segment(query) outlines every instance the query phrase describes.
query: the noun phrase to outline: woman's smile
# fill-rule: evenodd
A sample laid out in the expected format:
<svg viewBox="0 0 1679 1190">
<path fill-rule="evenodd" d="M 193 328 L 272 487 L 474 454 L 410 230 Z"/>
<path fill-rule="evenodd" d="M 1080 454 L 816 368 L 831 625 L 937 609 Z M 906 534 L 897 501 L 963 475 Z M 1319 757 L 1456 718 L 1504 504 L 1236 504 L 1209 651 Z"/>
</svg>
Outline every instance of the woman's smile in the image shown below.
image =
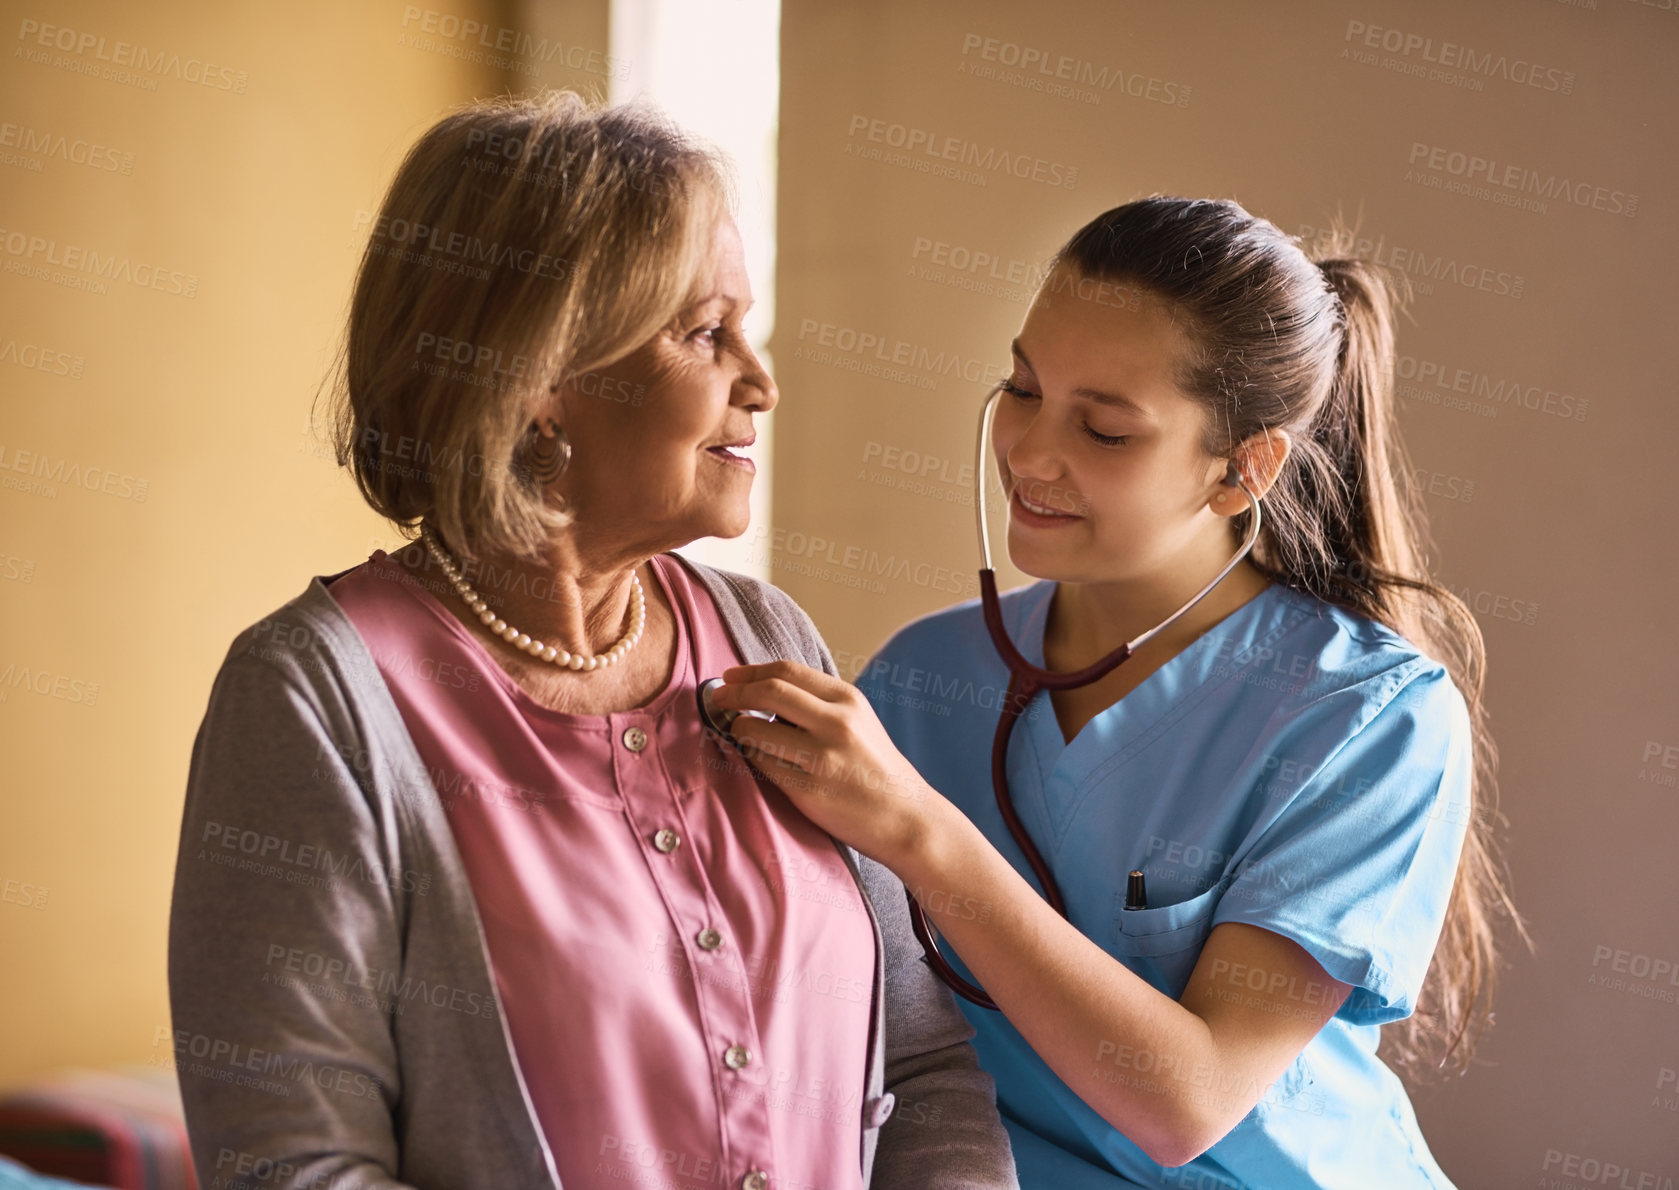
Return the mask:
<svg viewBox="0 0 1679 1190">
<path fill-rule="evenodd" d="M 1023 493 L 1023 488 L 1017 485 L 1011 494 L 1011 513 L 1023 524 L 1034 527 L 1062 527 L 1083 519 L 1082 515 L 1058 510 L 1027 499 Z"/>
<path fill-rule="evenodd" d="M 755 442 L 755 435 L 738 441 L 707 447 L 705 453 L 727 465 L 740 467 L 750 472 L 755 472 L 755 464 L 751 458 L 743 454 L 733 453 L 738 449 L 749 447 Z"/>
</svg>

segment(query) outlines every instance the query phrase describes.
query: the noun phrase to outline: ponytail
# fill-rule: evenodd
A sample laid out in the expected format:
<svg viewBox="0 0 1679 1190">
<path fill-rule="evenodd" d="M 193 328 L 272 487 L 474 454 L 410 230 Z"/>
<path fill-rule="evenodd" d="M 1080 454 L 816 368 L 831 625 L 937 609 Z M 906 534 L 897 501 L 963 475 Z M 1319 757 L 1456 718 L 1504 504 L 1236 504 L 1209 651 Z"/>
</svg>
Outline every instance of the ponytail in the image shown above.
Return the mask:
<svg viewBox="0 0 1679 1190">
<path fill-rule="evenodd" d="M 1275 427 L 1290 432 L 1294 446 L 1265 498 L 1264 525 L 1249 561 L 1268 578 L 1387 625 L 1446 667 L 1468 706 L 1473 736 L 1472 813 L 1442 932 L 1414 1014 L 1383 1031 L 1394 1064 L 1413 1072 L 1465 1069 L 1480 1036 L 1490 1024 L 1501 921 L 1532 945 L 1509 894 L 1495 850 L 1495 752 L 1482 699 L 1486 653 L 1479 627 L 1464 602 L 1430 578 L 1426 515 L 1396 423 L 1396 321 L 1410 293 L 1405 281 L 1377 264 L 1345 255 L 1352 233 L 1338 229 L 1314 262 L 1291 237 L 1232 202 L 1156 196 L 1109 210 L 1076 233 L 1054 258 L 1084 277 L 1135 283 L 1164 297 L 1185 315 L 1194 349 L 1180 381 L 1184 392 L 1207 408 L 1204 451 L 1225 459 L 1248 437 Z M 1248 511 L 1231 519 L 1238 537 L 1247 527 Z"/>
<path fill-rule="evenodd" d="M 1426 1069 L 1462 1072 L 1491 1021 L 1498 962 L 1498 919 L 1507 919 L 1525 943 L 1532 943 L 1511 899 L 1497 852 L 1495 828 L 1505 821 L 1496 809 L 1496 754 L 1484 706 L 1485 647 L 1478 623 L 1462 600 L 1427 576 L 1429 542 L 1425 514 L 1396 420 L 1396 321 L 1407 295 L 1383 268 L 1364 260 L 1335 255 L 1316 261 L 1342 310 L 1342 338 L 1329 395 L 1310 428 L 1335 473 L 1338 499 L 1322 500 L 1302 484 L 1299 505 L 1319 513 L 1325 548 L 1318 558 L 1278 576 L 1390 626 L 1447 668 L 1467 705 L 1473 734 L 1472 812 L 1441 937 L 1415 1013 L 1383 1036 L 1396 1063 L 1417 1074 Z M 1335 560 L 1325 582 L 1314 582 L 1327 560 Z"/>
<path fill-rule="evenodd" d="M 1306 440 L 1297 445 L 1292 475 L 1278 477 L 1285 490 L 1267 496 L 1273 530 L 1267 552 L 1273 579 L 1343 606 L 1373 603 L 1383 614 L 1375 618 L 1393 622 L 1383 583 L 1371 582 L 1379 569 L 1387 580 L 1417 572 L 1413 531 L 1391 532 L 1393 526 L 1413 527 L 1417 511 L 1392 456 L 1402 451 L 1392 422 L 1395 351 L 1394 323 L 1400 300 L 1377 268 L 1357 259 L 1336 258 L 1319 261 L 1317 266 L 1334 299 L 1328 305 L 1335 354 L 1327 394 L 1306 426 Z"/>
</svg>

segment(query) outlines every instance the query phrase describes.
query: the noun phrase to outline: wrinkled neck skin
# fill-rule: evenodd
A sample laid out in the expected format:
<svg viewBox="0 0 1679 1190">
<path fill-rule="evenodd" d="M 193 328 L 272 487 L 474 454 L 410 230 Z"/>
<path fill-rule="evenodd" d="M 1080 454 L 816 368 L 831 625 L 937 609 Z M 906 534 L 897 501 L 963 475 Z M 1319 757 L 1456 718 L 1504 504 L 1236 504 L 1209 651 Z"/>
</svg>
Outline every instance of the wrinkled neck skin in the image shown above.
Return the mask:
<svg viewBox="0 0 1679 1190">
<path fill-rule="evenodd" d="M 647 560 L 655 550 L 611 549 L 559 534 L 543 559 L 488 558 L 474 566 L 456 565 L 498 616 L 531 636 L 573 651 L 599 652 L 611 646 L 625 630 L 630 602 L 632 573 L 639 573 L 651 618 L 655 603 L 661 602 Z M 476 624 L 476 617 L 457 595 L 422 544 L 417 543 L 393 556 L 406 568 L 425 577 L 431 585 L 444 584 L 451 610 Z"/>
</svg>

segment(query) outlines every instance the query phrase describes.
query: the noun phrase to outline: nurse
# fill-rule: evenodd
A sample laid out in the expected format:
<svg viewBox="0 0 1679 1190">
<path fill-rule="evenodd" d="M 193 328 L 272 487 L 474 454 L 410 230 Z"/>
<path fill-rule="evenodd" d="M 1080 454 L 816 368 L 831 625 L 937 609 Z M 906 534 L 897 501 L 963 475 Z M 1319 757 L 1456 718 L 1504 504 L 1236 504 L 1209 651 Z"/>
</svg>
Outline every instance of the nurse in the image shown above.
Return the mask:
<svg viewBox="0 0 1679 1190">
<path fill-rule="evenodd" d="M 1310 260 L 1297 242 L 1232 202 L 1155 197 L 1103 212 L 1062 247 L 1021 328 L 994 424 L 994 458 L 1009 501 L 1009 557 L 1037 582 L 1003 595 L 1003 622 L 1028 661 L 1075 671 L 1160 623 L 1223 569 L 1244 537 L 1250 490 L 1263 502 L 1258 544 L 1204 599 L 1095 685 L 1033 697 L 1012 739 L 1005 764 L 1014 807 L 1065 896 L 1066 919 L 1050 907 L 997 809 L 990 774 L 992 735 L 1008 675 L 972 601 L 903 627 L 861 673 L 857 687 L 789 662 L 725 670 L 720 705 L 776 713 L 783 721 L 736 720 L 736 741 L 822 827 L 893 869 L 925 909 L 957 974 L 984 989 L 1000 1012 L 964 1002 L 982 1063 L 993 1075 L 1024 1187 L 1448 1187 L 1388 1058 L 1420 1068 L 1463 1065 L 1488 1014 L 1496 918 L 1511 913 L 1489 838 L 1490 752 L 1481 709 L 1482 641 L 1467 608 L 1426 574 L 1424 526 L 1394 421 L 1394 298 L 1376 267 L 1353 259 Z M 1143 872 L 1144 904 L 1127 898 L 1130 872 Z M 1222 482 L 1234 465 L 1247 489 Z"/>
</svg>

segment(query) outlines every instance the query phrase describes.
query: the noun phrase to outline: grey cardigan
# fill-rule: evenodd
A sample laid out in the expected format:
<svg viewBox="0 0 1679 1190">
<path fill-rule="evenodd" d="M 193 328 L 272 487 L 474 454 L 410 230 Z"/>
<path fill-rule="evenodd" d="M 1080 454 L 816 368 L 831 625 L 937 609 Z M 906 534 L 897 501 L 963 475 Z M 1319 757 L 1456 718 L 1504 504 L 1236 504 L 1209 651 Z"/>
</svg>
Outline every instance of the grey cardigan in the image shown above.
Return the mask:
<svg viewBox="0 0 1679 1190">
<path fill-rule="evenodd" d="M 437 792 L 364 641 L 324 587 L 335 576 L 315 576 L 301 594 L 237 636 L 215 679 L 192 755 L 173 890 L 168 959 L 174 1055 L 198 1177 L 206 1189 L 322 1187 L 439 1190 L 562 1190 L 516 1060 L 473 896 Z M 968 1043 L 974 1032 L 924 962 L 911 932 L 903 886 L 885 867 L 839 847 L 871 910 L 877 945 L 861 1153 L 864 1182 L 875 1189 L 1017 1187 L 1009 1141 L 998 1116 L 993 1085 Z M 787 656 L 837 672 L 809 617 L 775 587 L 681 559 L 718 604 L 732 641 L 749 663 Z M 716 1182 L 700 1165 L 670 1153 L 646 1170 L 651 1151 L 603 1137 L 603 1157 L 672 1178 Z"/>
</svg>

